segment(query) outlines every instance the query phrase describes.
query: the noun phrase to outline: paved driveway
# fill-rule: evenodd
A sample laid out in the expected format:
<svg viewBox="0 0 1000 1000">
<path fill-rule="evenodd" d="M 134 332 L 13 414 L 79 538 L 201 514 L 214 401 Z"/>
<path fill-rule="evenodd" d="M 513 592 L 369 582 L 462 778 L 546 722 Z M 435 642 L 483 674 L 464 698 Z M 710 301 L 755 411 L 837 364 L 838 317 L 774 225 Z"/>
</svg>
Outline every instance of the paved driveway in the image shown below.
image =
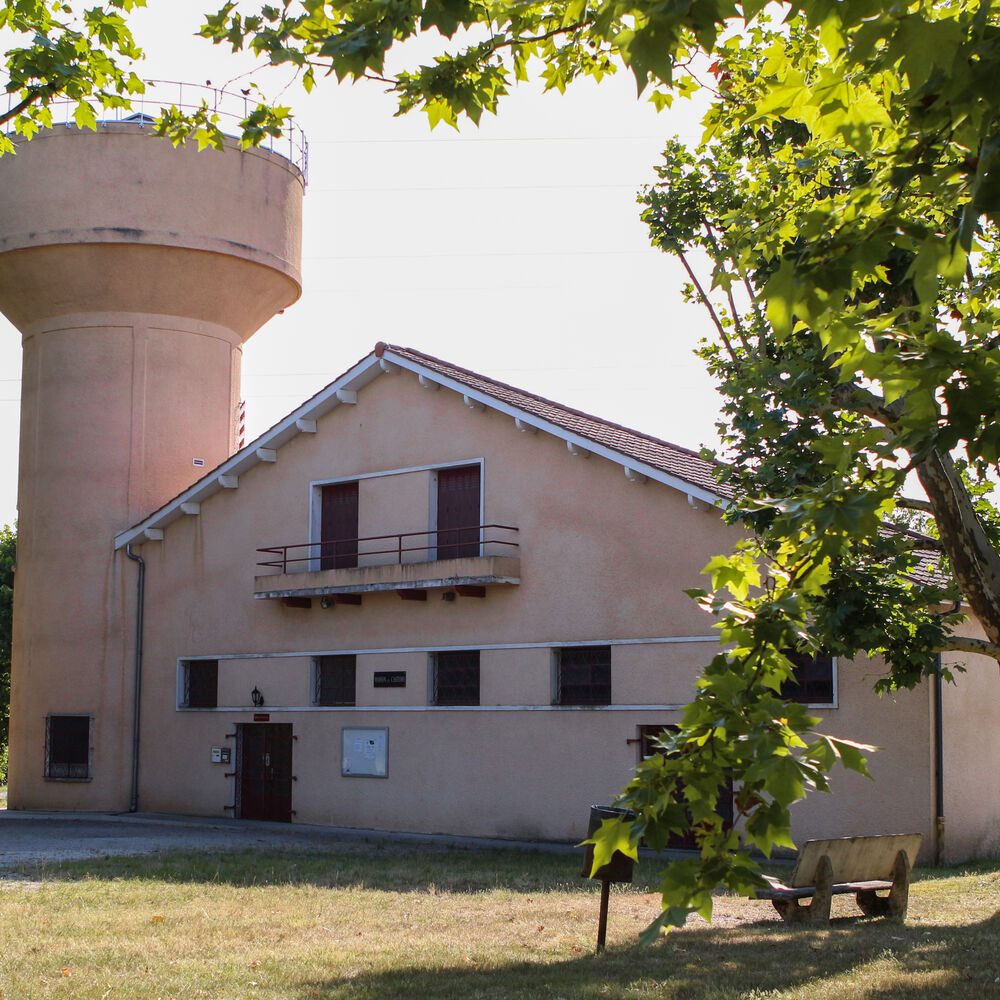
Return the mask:
<svg viewBox="0 0 1000 1000">
<path fill-rule="evenodd" d="M 26 865 L 57 861 L 147 854 L 170 849 L 205 851 L 289 848 L 319 851 L 348 843 L 361 846 L 366 843 L 395 844 L 432 850 L 452 847 L 529 849 L 581 853 L 570 845 L 533 843 L 419 834 L 387 833 L 305 825 L 141 814 L 49 813 L 0 810 L 0 873 Z"/>
</svg>

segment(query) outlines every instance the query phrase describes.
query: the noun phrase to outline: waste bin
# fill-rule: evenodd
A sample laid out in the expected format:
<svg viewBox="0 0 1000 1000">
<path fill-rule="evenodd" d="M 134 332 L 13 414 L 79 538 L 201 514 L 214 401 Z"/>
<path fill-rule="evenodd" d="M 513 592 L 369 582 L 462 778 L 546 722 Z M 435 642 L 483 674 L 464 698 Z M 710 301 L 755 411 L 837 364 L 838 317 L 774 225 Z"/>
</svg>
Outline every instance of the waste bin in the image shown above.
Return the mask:
<svg viewBox="0 0 1000 1000">
<path fill-rule="evenodd" d="M 631 883 L 633 878 L 634 860 L 619 851 L 615 851 L 610 861 L 599 869 L 591 877 L 591 870 L 593 863 L 593 845 L 587 844 L 582 875 L 611 883 Z M 592 837 L 600 827 L 604 820 L 618 818 L 630 821 L 635 819 L 635 813 L 630 810 L 609 806 L 594 806 L 590 810 L 590 817 L 588 829 L 588 838 Z"/>
</svg>

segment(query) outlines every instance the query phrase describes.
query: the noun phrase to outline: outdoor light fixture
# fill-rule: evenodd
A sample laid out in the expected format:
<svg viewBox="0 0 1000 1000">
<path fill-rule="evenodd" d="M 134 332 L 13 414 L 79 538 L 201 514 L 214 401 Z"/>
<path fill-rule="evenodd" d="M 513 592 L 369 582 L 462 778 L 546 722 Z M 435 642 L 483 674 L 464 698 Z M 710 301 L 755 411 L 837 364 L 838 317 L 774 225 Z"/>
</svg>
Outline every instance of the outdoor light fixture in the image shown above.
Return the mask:
<svg viewBox="0 0 1000 1000">
<path fill-rule="evenodd" d="M 320 604 L 323 609 L 328 609 L 334 605 L 332 598 L 328 596 L 325 596 L 321 598 Z"/>
<path fill-rule="evenodd" d="M 442 600 L 446 602 L 451 602 L 455 601 L 456 597 L 456 593 L 453 591 L 446 591 L 442 593 Z"/>
<path fill-rule="evenodd" d="M 251 693 L 251 698 L 253 706 L 257 708 L 264 706 L 264 697 L 257 687 L 255 686 Z"/>
</svg>

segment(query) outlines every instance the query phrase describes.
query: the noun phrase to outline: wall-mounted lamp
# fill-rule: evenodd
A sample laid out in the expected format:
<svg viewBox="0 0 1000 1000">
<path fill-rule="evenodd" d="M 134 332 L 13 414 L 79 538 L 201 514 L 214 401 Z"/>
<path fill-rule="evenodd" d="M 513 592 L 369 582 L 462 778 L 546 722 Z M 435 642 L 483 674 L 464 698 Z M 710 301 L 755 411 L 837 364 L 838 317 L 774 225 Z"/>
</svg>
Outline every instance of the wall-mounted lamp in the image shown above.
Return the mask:
<svg viewBox="0 0 1000 1000">
<path fill-rule="evenodd" d="M 255 686 L 251 693 L 251 698 L 253 706 L 257 708 L 264 706 L 264 697 L 257 687 Z"/>
<path fill-rule="evenodd" d="M 320 602 L 322 609 L 328 609 L 334 606 L 334 602 L 332 598 L 328 596 L 323 596 Z"/>
<path fill-rule="evenodd" d="M 447 602 L 451 602 L 455 601 L 456 597 L 455 591 L 448 590 L 443 592 L 441 596 L 443 601 Z"/>
</svg>

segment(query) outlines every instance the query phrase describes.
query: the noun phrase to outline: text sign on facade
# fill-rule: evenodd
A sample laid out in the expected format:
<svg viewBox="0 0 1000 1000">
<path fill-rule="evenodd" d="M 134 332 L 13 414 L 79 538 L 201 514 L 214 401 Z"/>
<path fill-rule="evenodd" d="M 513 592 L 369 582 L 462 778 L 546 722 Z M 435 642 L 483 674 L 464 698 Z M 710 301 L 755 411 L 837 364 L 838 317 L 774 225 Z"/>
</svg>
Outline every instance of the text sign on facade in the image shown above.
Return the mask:
<svg viewBox="0 0 1000 1000">
<path fill-rule="evenodd" d="M 387 777 L 387 750 L 388 728 L 366 728 L 344 727 L 342 731 L 342 775 L 349 776 Z"/>
<path fill-rule="evenodd" d="M 374 688 L 406 688 L 406 671 L 376 671 L 374 674 Z"/>
</svg>

